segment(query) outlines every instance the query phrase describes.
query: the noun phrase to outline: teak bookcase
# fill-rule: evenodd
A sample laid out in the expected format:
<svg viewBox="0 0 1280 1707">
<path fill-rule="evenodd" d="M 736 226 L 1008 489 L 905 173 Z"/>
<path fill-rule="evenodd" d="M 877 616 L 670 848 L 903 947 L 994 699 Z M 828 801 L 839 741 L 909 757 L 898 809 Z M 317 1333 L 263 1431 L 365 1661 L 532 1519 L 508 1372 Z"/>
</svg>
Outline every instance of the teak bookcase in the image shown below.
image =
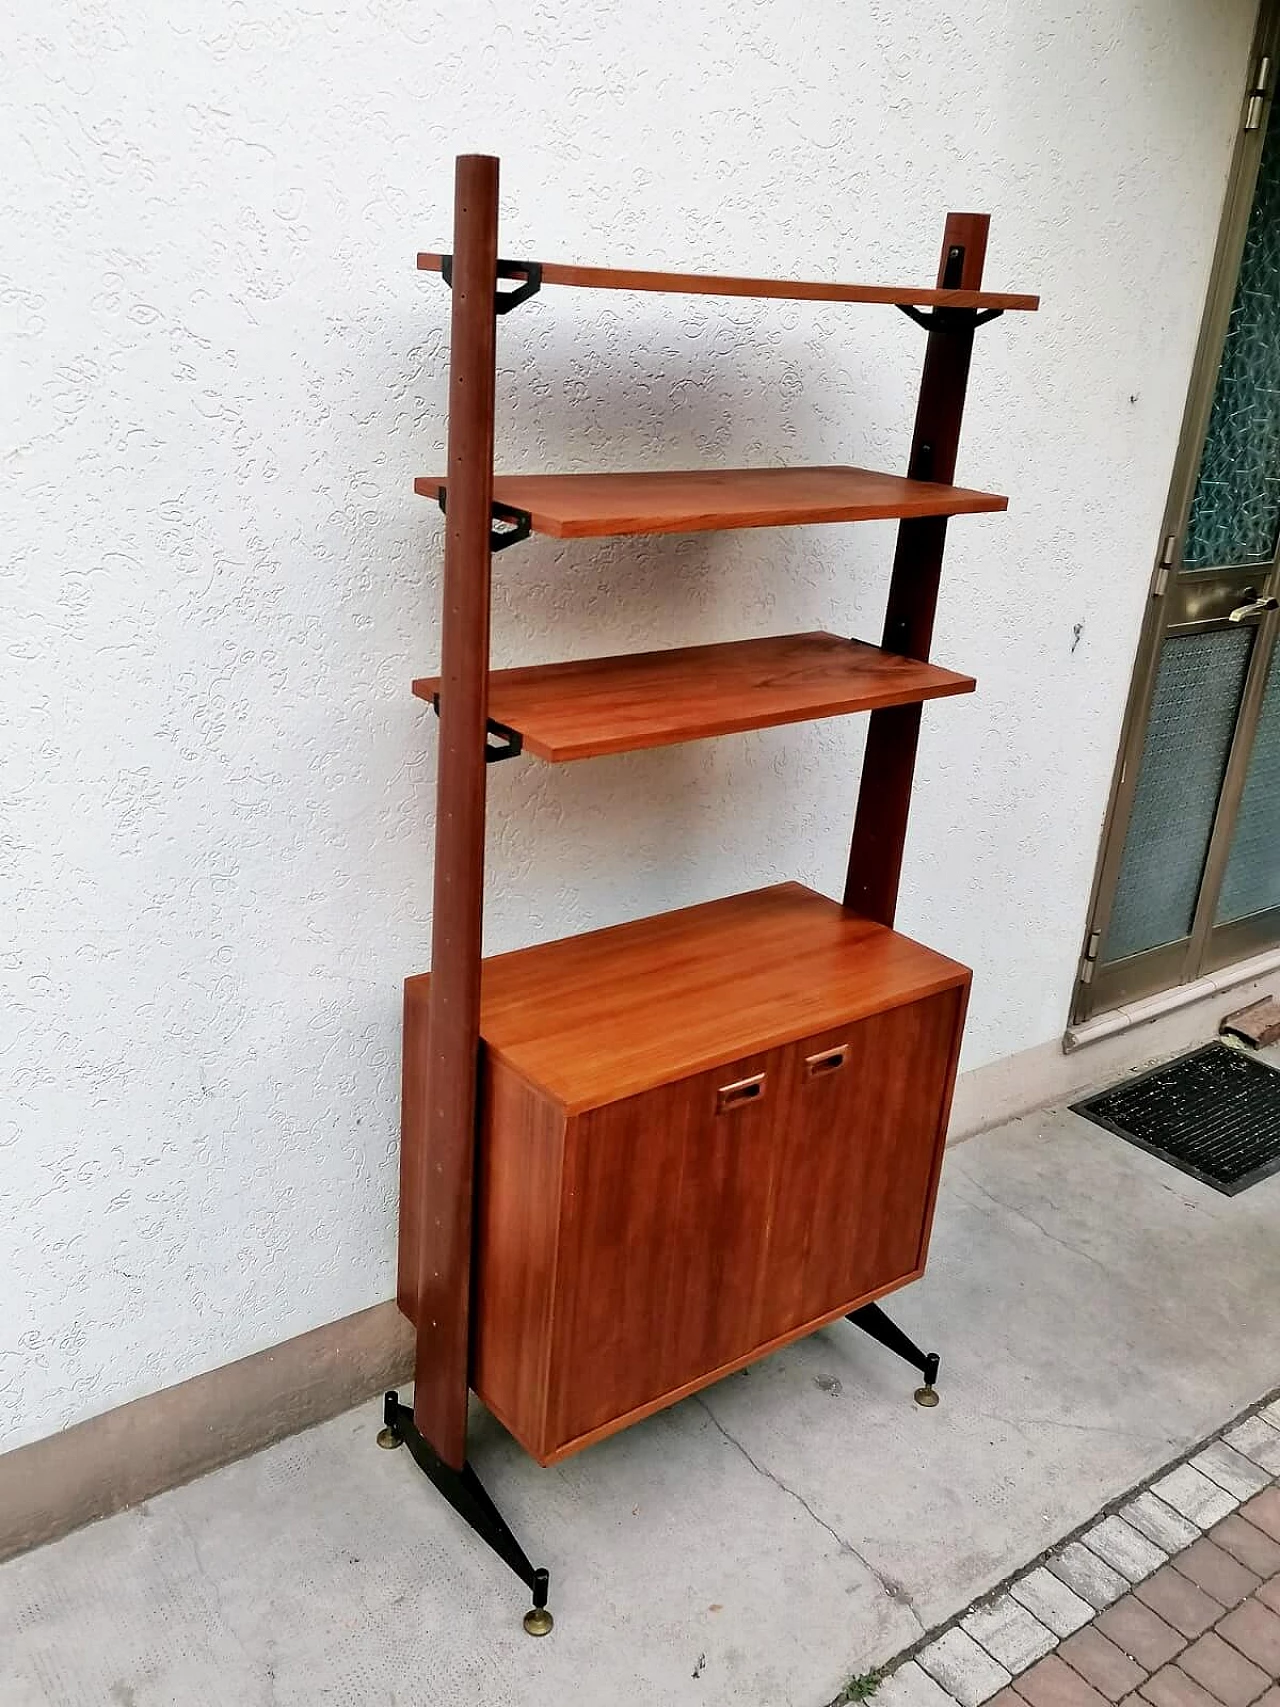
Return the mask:
<svg viewBox="0 0 1280 1707">
<path fill-rule="evenodd" d="M 577 267 L 498 258 L 498 160 L 466 155 L 456 161 L 454 253 L 417 257 L 452 288 L 447 469 L 414 484 L 446 512 L 441 671 L 413 684 L 440 722 L 432 970 L 405 983 L 399 1304 L 417 1327 L 413 1409 L 387 1393 L 381 1445 L 406 1445 L 436 1488 L 532 1589 L 529 1633 L 549 1631 L 548 1571 L 532 1566 L 467 1461 L 467 1406 L 471 1388 L 539 1462 L 548 1464 L 842 1315 L 921 1370 L 920 1404 L 936 1404 L 937 1355 L 921 1352 L 874 1302 L 923 1271 L 971 974 L 892 930 L 923 701 L 973 691 L 973 680 L 928 662 L 948 517 L 1005 509 L 1007 499 L 952 485 L 974 329 L 1007 310 L 1035 310 L 1038 298 L 982 291 L 987 216 L 948 215 L 936 287 L 911 289 Z M 494 476 L 496 319 L 549 285 L 895 305 L 928 333 L 907 478 L 853 467 Z M 842 901 L 789 883 L 481 961 L 486 764 L 526 753 L 557 763 L 857 711 L 872 713 Z M 489 672 L 491 555 L 537 532 L 568 538 L 896 518 L 900 521 L 881 645 L 819 632 Z"/>
</svg>

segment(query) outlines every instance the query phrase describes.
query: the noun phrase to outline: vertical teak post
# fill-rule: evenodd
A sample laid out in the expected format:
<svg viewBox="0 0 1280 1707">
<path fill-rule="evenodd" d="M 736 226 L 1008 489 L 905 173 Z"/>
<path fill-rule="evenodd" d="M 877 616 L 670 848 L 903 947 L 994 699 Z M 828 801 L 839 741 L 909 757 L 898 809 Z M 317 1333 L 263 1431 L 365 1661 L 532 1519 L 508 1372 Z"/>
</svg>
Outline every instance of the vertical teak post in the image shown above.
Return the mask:
<svg viewBox="0 0 1280 1707">
<path fill-rule="evenodd" d="M 466 1458 L 474 1166 L 475 1162 L 485 836 L 486 746 L 495 388 L 498 159 L 472 154 L 456 160 L 441 676 L 432 955 L 428 1008 L 425 1113 L 416 1204 L 418 1297 L 413 1422 L 446 1464 L 461 1470 Z"/>
<path fill-rule="evenodd" d="M 846 907 L 887 926 L 894 923 L 922 709 L 917 703 L 874 711 L 871 716 L 843 901 Z M 973 311 L 936 309 L 925 354 L 908 470 L 912 478 L 953 482 L 974 331 Z M 928 659 L 946 537 L 946 517 L 906 518 L 900 523 L 882 640 L 885 650 L 922 660 Z M 988 215 L 951 213 L 946 221 L 938 279 L 939 288 L 980 289 L 989 223 Z"/>
</svg>

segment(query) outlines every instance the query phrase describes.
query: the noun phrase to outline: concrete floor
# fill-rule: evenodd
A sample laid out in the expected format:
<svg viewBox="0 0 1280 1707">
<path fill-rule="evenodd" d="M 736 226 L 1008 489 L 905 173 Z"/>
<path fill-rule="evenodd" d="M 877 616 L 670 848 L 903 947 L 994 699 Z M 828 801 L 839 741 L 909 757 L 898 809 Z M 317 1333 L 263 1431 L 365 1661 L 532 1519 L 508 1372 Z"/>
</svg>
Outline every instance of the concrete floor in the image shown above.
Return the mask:
<svg viewBox="0 0 1280 1707">
<path fill-rule="evenodd" d="M 481 1413 L 472 1459 L 533 1556 L 552 1567 L 555 1633 L 537 1642 L 520 1631 L 525 1592 L 422 1481 L 408 1455 L 374 1448 L 379 1406 L 373 1404 L 0 1568 L 0 1702 L 5 1707 L 320 1707 L 504 1707 L 508 1705 L 821 1707 L 851 1674 L 883 1661 L 1280 1382 L 1280 1175 L 1231 1200 L 1201 1186 L 1066 1111 L 1048 1111 L 977 1137 L 949 1152 L 927 1278 L 892 1301 L 901 1324 L 944 1356 L 939 1409 L 914 1406 L 912 1372 L 849 1326 L 839 1324 L 553 1470 L 539 1470 Z"/>
</svg>

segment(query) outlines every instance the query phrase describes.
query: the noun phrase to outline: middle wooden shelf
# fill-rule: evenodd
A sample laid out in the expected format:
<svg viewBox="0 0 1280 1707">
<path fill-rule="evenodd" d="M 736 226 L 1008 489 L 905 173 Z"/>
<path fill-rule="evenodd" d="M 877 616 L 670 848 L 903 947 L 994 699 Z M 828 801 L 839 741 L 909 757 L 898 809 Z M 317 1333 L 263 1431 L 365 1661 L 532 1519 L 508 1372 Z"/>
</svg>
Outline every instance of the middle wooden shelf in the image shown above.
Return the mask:
<svg viewBox="0 0 1280 1707">
<path fill-rule="evenodd" d="M 526 750 L 556 763 L 972 692 L 975 679 L 833 634 L 812 632 L 495 671 L 489 675 L 488 716 L 521 736 Z M 441 691 L 441 677 L 415 679 L 414 693 L 428 701 Z"/>
<path fill-rule="evenodd" d="M 494 476 L 492 490 L 494 501 L 529 514 L 533 531 L 556 537 L 598 537 L 999 512 L 1008 507 L 1004 496 L 850 466 L 826 466 Z M 427 498 L 447 494 L 447 480 L 439 475 L 415 479 L 415 492 Z"/>
</svg>

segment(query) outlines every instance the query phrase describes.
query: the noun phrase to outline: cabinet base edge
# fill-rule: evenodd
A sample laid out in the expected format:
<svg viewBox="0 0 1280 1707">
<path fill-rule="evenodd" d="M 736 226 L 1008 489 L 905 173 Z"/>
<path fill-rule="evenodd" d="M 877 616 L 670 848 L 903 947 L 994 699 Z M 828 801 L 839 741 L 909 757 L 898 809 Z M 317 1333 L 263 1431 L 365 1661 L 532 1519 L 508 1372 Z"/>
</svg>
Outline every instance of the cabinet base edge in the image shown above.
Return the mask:
<svg viewBox="0 0 1280 1707">
<path fill-rule="evenodd" d="M 582 1450 L 687 1398 L 732 1374 L 841 1319 L 865 1305 L 885 1297 L 920 1278 L 924 1271 L 923 1260 L 914 1270 L 880 1287 L 859 1295 L 687 1383 L 559 1444 L 536 1440 L 504 1414 L 503 1407 L 479 1388 L 476 1393 L 491 1414 L 541 1467 L 551 1467 Z"/>
</svg>

